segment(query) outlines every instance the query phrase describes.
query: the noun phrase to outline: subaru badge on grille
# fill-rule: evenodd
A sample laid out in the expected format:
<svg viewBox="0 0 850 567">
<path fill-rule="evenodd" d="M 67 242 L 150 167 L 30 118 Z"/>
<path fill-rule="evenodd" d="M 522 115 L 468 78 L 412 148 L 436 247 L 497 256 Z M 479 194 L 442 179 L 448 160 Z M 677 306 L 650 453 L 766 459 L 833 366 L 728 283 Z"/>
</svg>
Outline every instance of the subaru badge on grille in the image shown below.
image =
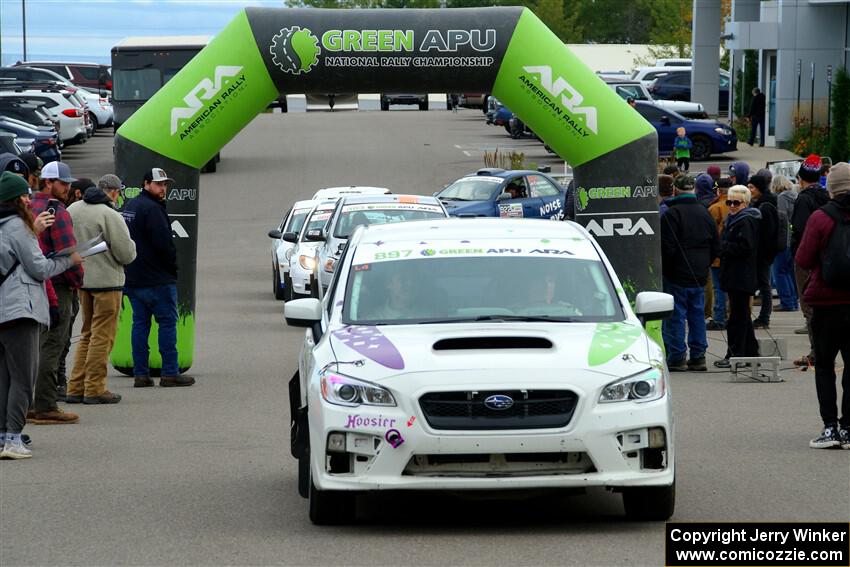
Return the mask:
<svg viewBox="0 0 850 567">
<path fill-rule="evenodd" d="M 506 410 L 510 408 L 514 405 L 514 401 L 511 397 L 504 395 L 491 395 L 484 400 L 485 407 L 494 410 Z"/>
</svg>

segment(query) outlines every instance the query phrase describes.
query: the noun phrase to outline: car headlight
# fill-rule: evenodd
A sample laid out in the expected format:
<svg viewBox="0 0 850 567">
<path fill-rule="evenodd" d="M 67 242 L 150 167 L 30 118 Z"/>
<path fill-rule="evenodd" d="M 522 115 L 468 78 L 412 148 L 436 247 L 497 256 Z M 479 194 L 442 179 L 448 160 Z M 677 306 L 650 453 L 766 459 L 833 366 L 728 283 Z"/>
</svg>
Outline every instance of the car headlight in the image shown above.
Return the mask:
<svg viewBox="0 0 850 567">
<path fill-rule="evenodd" d="M 316 265 L 315 257 L 311 256 L 303 255 L 299 255 L 299 263 L 301 267 L 308 271 L 313 271 Z"/>
<path fill-rule="evenodd" d="M 652 401 L 663 397 L 665 390 L 664 371 L 658 368 L 653 368 L 647 371 L 616 381 L 605 386 L 601 391 L 598 402 L 603 403 L 630 401 L 641 402 Z"/>
<path fill-rule="evenodd" d="M 353 407 L 362 405 L 383 406 L 396 406 L 396 402 L 389 390 L 372 383 L 347 376 L 337 373 L 329 372 L 321 376 L 321 390 L 324 400 L 332 404 Z"/>
<path fill-rule="evenodd" d="M 330 258 L 325 262 L 324 266 L 324 270 L 327 272 L 332 273 L 334 272 L 335 264 L 335 259 L 331 258 Z"/>
<path fill-rule="evenodd" d="M 285 259 L 288 264 L 290 260 L 294 250 L 293 248 L 290 248 L 285 251 Z"/>
<path fill-rule="evenodd" d="M 718 127 L 714 129 L 715 132 L 724 136 L 729 136 L 733 135 L 731 130 L 727 128 Z"/>
</svg>

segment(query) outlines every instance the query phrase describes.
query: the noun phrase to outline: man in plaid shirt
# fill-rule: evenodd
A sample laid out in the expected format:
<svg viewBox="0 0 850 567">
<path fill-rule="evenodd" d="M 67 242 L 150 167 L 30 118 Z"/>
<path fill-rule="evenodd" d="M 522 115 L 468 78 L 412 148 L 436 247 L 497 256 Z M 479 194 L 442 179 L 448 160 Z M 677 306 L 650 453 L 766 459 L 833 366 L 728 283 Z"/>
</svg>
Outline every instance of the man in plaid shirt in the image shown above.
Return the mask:
<svg viewBox="0 0 850 567">
<path fill-rule="evenodd" d="M 73 295 L 83 282 L 83 266 L 76 266 L 51 279 L 58 300 L 59 318 L 49 329 L 41 335 L 39 367 L 35 391 L 35 400 L 27 421 L 38 424 L 77 423 L 79 415 L 64 411 L 57 406 L 58 389 L 57 376 L 59 361 L 70 332 L 70 321 L 72 313 Z M 43 189 L 33 195 L 31 205 L 35 216 L 46 210 L 52 210 L 55 217 L 55 223 L 39 235 L 39 241 L 43 254 L 48 255 L 76 245 L 71 217 L 63 205 L 70 189 L 70 183 L 75 181 L 67 164 L 60 162 L 50 162 L 42 168 Z"/>
</svg>

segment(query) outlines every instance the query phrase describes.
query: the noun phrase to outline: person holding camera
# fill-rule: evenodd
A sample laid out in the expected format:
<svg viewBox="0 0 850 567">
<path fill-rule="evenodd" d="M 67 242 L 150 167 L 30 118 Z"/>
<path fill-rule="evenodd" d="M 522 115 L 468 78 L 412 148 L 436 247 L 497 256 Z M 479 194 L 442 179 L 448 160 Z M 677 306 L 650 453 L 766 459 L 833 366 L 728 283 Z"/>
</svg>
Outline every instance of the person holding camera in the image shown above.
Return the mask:
<svg viewBox="0 0 850 567">
<path fill-rule="evenodd" d="M 82 262 L 82 258 L 76 253 L 54 259 L 46 259 L 40 249 L 36 234 L 49 228 L 55 220 L 49 212 L 43 212 L 35 220 L 28 207 L 30 202 L 29 187 L 23 177 L 5 171 L 0 178 L 0 458 L 23 459 L 32 457 L 30 449 L 24 446 L 21 433 L 25 425 L 27 412 L 31 402 L 39 361 L 39 342 L 41 330 L 50 320 L 45 281 Z"/>
<path fill-rule="evenodd" d="M 52 424 L 75 423 L 80 420 L 78 415 L 64 411 L 57 406 L 58 394 L 57 378 L 59 363 L 70 329 L 70 322 L 73 306 L 73 293 L 83 284 L 83 267 L 78 265 L 51 278 L 52 284 L 58 299 L 58 322 L 41 335 L 39 368 L 32 411 L 28 416 L 34 424 Z M 72 220 L 63 203 L 67 199 L 73 179 L 70 167 L 62 162 L 55 161 L 47 164 L 42 168 L 43 189 L 33 195 L 32 212 L 37 215 L 47 211 L 53 213 L 55 217 L 53 225 L 39 235 L 39 241 L 42 252 L 48 256 L 77 245 Z"/>
</svg>

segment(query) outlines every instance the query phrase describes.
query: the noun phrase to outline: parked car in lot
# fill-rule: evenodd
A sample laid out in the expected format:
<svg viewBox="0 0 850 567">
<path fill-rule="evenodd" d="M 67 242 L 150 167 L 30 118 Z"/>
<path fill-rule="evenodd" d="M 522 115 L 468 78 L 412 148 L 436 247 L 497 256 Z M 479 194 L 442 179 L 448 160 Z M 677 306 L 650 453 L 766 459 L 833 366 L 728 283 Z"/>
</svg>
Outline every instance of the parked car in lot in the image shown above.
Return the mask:
<svg viewBox="0 0 850 567">
<path fill-rule="evenodd" d="M 489 101 L 489 108 L 485 115 L 487 124 L 499 126 L 503 126 L 509 133 L 509 121 L 514 113 L 494 97 L 490 97 Z"/>
<path fill-rule="evenodd" d="M 112 80 L 110 66 L 94 63 L 77 62 L 73 63 L 67 62 L 43 61 L 18 61 L 15 66 L 35 67 L 50 70 L 69 80 L 75 85 L 100 91 L 112 91 Z"/>
<path fill-rule="evenodd" d="M 691 68 L 680 69 L 675 67 L 669 67 L 670 71 L 655 78 L 649 86 L 649 91 L 654 98 L 679 101 L 691 101 Z M 719 111 L 728 112 L 730 79 L 728 73 L 722 71 L 719 75 Z"/>
<path fill-rule="evenodd" d="M 42 108 L 50 113 L 51 119 L 59 122 L 59 138 L 62 144 L 82 143 L 86 141 L 90 135 L 87 126 L 87 113 L 84 103 L 73 93 L 54 84 L 21 82 L 11 82 L 0 80 L 0 102 L 12 101 L 21 102 L 37 102 L 43 104 Z"/>
<path fill-rule="evenodd" d="M 609 87 L 625 100 L 631 98 L 637 101 L 645 101 L 654 103 L 657 106 L 674 111 L 688 118 L 704 119 L 708 117 L 702 104 L 687 101 L 669 100 L 658 100 L 653 97 L 645 85 L 641 81 L 623 80 L 621 81 L 605 80 Z"/>
<path fill-rule="evenodd" d="M 17 147 L 22 151 L 32 151 L 45 162 L 56 161 L 62 159 L 58 148 L 57 135 L 55 131 L 40 127 L 8 117 L 0 115 L 0 131 L 11 133 L 16 136 L 15 142 Z"/>
<path fill-rule="evenodd" d="M 65 86 L 69 91 L 74 93 L 85 103 L 91 125 L 92 133 L 101 127 L 111 126 L 113 121 L 113 108 L 105 93 L 101 94 L 95 91 L 89 90 L 73 83 L 63 76 L 51 70 L 32 67 L 17 66 L 0 68 L 0 79 L 8 78 L 28 82 L 54 82 Z"/>
<path fill-rule="evenodd" d="M 467 216 L 513 218 L 541 218 L 561 220 L 564 214 L 565 196 L 565 189 L 550 177 L 543 173 L 529 170 L 507 170 L 496 168 L 485 168 L 456 180 L 434 195 L 444 204 L 450 216 Z"/>
<path fill-rule="evenodd" d="M 428 94 L 392 94 L 382 93 L 380 96 L 380 107 L 383 112 L 389 110 L 390 105 L 418 105 L 420 111 L 428 111 Z"/>
<path fill-rule="evenodd" d="M 322 289 L 327 289 L 333 276 L 336 264 L 350 236 L 357 227 L 444 218 L 449 216 L 438 198 L 427 196 L 391 194 L 393 195 L 355 195 L 340 198 L 322 235 L 324 241 L 318 249 L 318 263 L 316 268 Z M 316 292 L 313 297 L 319 297 Z"/>
<path fill-rule="evenodd" d="M 15 155 L 19 155 L 25 151 L 29 151 L 32 148 L 23 148 L 17 145 L 16 141 L 18 137 L 14 134 L 0 129 L 0 154 L 9 153 Z"/>
<path fill-rule="evenodd" d="M 672 111 L 657 107 L 653 104 L 645 102 L 637 102 L 636 110 L 656 128 L 658 134 L 659 154 L 668 156 L 672 151 L 677 128 L 684 127 L 693 144 L 691 151 L 691 161 L 708 159 L 711 155 L 733 151 L 737 149 L 737 134 L 732 126 L 713 120 L 690 120 Z"/>
<path fill-rule="evenodd" d="M 673 297 L 652 291 L 637 294 L 634 310 L 600 245 L 578 224 L 470 219 L 391 224 L 361 228 L 352 235 L 325 300 L 309 298 L 286 303 L 285 316 L 289 325 L 306 328 L 297 371 L 290 381 L 291 453 L 298 461 L 298 492 L 309 501 L 309 517 L 316 524 L 345 523 L 356 519 L 355 495 L 381 490 L 504 491 L 602 487 L 621 493 L 627 518 L 660 521 L 673 515 L 675 500 L 675 450 L 669 376 L 661 347 L 647 336 L 642 325 L 667 316 L 673 311 Z"/>
<path fill-rule="evenodd" d="M 274 240 L 271 247 L 273 292 L 276 299 L 283 301 L 286 297 L 285 284 L 288 280 L 289 264 L 292 252 L 296 244 L 283 239 L 283 234 L 288 232 L 296 234 L 300 232 L 308 215 L 319 202 L 314 200 L 302 200 L 294 203 L 284 216 L 277 228 L 269 231 L 268 236 Z"/>
</svg>

